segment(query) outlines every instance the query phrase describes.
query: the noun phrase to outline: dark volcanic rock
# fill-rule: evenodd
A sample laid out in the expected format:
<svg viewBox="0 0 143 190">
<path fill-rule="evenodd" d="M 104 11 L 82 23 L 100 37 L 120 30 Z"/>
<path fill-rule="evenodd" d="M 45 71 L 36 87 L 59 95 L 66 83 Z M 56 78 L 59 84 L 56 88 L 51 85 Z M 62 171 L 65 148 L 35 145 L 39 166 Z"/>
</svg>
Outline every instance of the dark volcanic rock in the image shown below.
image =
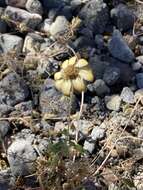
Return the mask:
<svg viewBox="0 0 143 190">
<path fill-rule="evenodd" d="M 105 31 L 105 27 L 108 22 L 109 18 L 109 14 L 108 9 L 106 3 L 103 2 L 103 0 L 92 0 L 85 4 L 85 5 L 81 10 L 79 13 L 79 17 L 83 20 L 83 22 L 86 27 L 91 29 L 96 34 L 103 33 Z"/>
<path fill-rule="evenodd" d="M 126 63 L 130 63 L 134 61 L 135 57 L 134 54 L 127 44 L 124 40 L 122 36 L 122 35 L 119 30 L 115 30 L 113 33 L 112 37 L 108 44 L 108 48 L 112 56 Z"/>
</svg>

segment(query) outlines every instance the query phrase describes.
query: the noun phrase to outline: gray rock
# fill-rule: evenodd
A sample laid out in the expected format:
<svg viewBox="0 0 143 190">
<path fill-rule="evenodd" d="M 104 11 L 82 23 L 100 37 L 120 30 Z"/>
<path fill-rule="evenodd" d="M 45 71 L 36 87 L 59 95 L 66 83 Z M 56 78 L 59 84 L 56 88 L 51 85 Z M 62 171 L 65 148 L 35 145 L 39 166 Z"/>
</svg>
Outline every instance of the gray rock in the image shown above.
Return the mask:
<svg viewBox="0 0 143 190">
<path fill-rule="evenodd" d="M 15 7 L 24 8 L 25 8 L 25 5 L 27 0 L 5 0 L 7 5 Z"/>
<path fill-rule="evenodd" d="M 37 69 L 38 74 L 44 76 L 44 77 L 48 77 L 52 75 L 56 72 L 57 72 L 60 64 L 61 63 L 52 58 L 51 58 L 44 57 L 40 59 L 39 62 Z"/>
<path fill-rule="evenodd" d="M 28 101 L 26 102 L 22 102 L 16 105 L 15 108 L 16 112 L 20 114 L 20 115 L 27 116 L 32 114 L 33 108 L 32 101 Z"/>
<path fill-rule="evenodd" d="M 126 63 L 128 63 L 133 62 L 135 58 L 134 54 L 130 48 L 129 48 L 127 44 L 124 40 L 121 33 L 120 34 L 119 30 L 114 30 L 112 37 L 108 44 L 108 48 L 112 56 Z"/>
<path fill-rule="evenodd" d="M 11 51 L 15 51 L 16 53 L 20 53 L 22 50 L 23 43 L 23 39 L 20 37 L 15 35 L 7 34 L 1 34 L 0 37 L 0 53 L 7 53 Z"/>
<path fill-rule="evenodd" d="M 10 106 L 3 103 L 4 104 L 0 104 L 0 116 L 6 115 L 12 111 L 14 111 L 14 110 L 13 106 Z"/>
<path fill-rule="evenodd" d="M 106 96 L 105 99 L 106 106 L 109 110 L 114 111 L 119 111 L 120 110 L 121 100 L 120 96 L 118 95 L 113 95 L 111 96 Z"/>
<path fill-rule="evenodd" d="M 74 121 L 73 123 L 76 129 L 78 129 L 81 134 L 86 136 L 90 133 L 89 132 L 93 125 L 90 121 L 84 120 L 80 120 L 78 121 Z"/>
<path fill-rule="evenodd" d="M 137 87 L 140 89 L 143 88 L 143 73 L 137 73 L 136 76 Z"/>
<path fill-rule="evenodd" d="M 16 22 L 19 21 L 17 22 L 23 23 L 27 26 L 33 29 L 37 26 L 39 25 L 42 20 L 42 16 L 38 14 L 33 13 L 29 13 L 28 11 L 22 9 L 9 6 L 7 6 L 5 10 L 4 15 L 8 16 L 10 19 Z"/>
<path fill-rule="evenodd" d="M 95 34 L 99 34 L 104 32 L 105 31 L 105 27 L 109 19 L 109 15 L 108 10 L 106 3 L 103 2 L 103 0 L 92 0 L 88 2 L 83 6 L 83 7 L 79 13 L 79 17 L 83 20 L 83 22 L 86 27 L 91 29 Z"/>
<path fill-rule="evenodd" d="M 3 138 L 6 136 L 10 129 L 10 123 L 7 121 L 0 121 L 0 137 Z"/>
<path fill-rule="evenodd" d="M 26 5 L 25 6 L 27 10 L 31 13 L 36 13 L 42 15 L 43 13 L 43 8 L 41 2 L 38 0 L 27 0 Z"/>
<path fill-rule="evenodd" d="M 23 48 L 23 52 L 26 53 L 30 53 L 28 52 L 35 53 L 39 52 L 41 47 L 41 43 L 44 43 L 44 39 L 39 35 L 34 33 L 29 33 L 25 38 Z"/>
<path fill-rule="evenodd" d="M 124 101 L 125 103 L 134 104 L 135 102 L 134 93 L 132 91 L 129 87 L 124 87 L 122 91 L 120 96 L 123 102 Z"/>
<path fill-rule="evenodd" d="M 50 117 L 50 116 L 57 117 L 61 117 L 69 115 L 70 110 L 72 112 L 70 113 L 75 113 L 77 105 L 77 101 L 75 96 L 72 97 L 72 99 L 69 97 L 63 96 L 60 92 L 56 90 L 54 85 L 54 81 L 50 79 L 47 79 L 44 84 L 40 94 L 40 100 L 39 98 L 40 104 L 40 109 L 43 114 L 45 114 Z"/>
<path fill-rule="evenodd" d="M 34 149 L 31 144 L 27 141 L 23 139 L 18 139 L 20 140 L 15 140 L 10 146 L 8 149 L 7 155 L 8 161 L 10 165 L 11 170 L 13 175 L 18 177 L 19 176 L 23 176 L 31 174 L 35 171 L 34 163 L 37 157 L 36 153 Z"/>
<path fill-rule="evenodd" d="M 29 91 L 28 88 L 24 82 L 19 78 L 17 74 L 13 73 L 11 73 L 8 75 L 0 81 L 0 105 L 4 105 L 3 104 L 10 106 L 13 106 L 19 103 L 24 101 L 29 95 Z M 1 113 L 1 109 L 0 111 Z"/>
<path fill-rule="evenodd" d="M 87 151 L 91 154 L 92 154 L 95 148 L 95 144 L 96 143 L 85 140 L 83 147 L 83 149 Z"/>
<path fill-rule="evenodd" d="M 124 4 L 119 4 L 119 5 L 112 9 L 110 13 L 111 15 L 111 17 L 115 26 L 121 31 L 126 31 L 133 28 L 134 23 L 135 19 L 135 16 L 131 10 L 132 9 L 130 9 Z"/>
<path fill-rule="evenodd" d="M 135 58 L 141 63 L 139 64 L 143 65 L 143 55 L 141 55 Z"/>
<path fill-rule="evenodd" d="M 120 69 L 116 67 L 107 67 L 105 71 L 103 76 L 103 80 L 109 85 L 114 85 L 117 81 L 118 83 L 118 81 L 120 77 Z"/>
<path fill-rule="evenodd" d="M 101 128 L 96 126 L 97 127 L 94 127 L 91 133 L 91 136 L 92 140 L 96 140 L 94 141 L 99 140 L 100 140 L 104 138 L 105 134 L 105 129 Z"/>
<path fill-rule="evenodd" d="M 93 83 L 89 85 L 88 86 L 88 90 L 93 93 L 96 93 L 98 97 L 99 96 L 103 96 L 109 94 L 110 90 L 109 88 L 102 79 L 99 79 L 97 80 Z"/>
<path fill-rule="evenodd" d="M 68 20 L 63 16 L 57 16 L 54 22 L 51 24 L 50 29 L 50 34 L 55 37 L 55 36 L 60 35 L 66 32 L 68 28 L 69 24 Z"/>
</svg>

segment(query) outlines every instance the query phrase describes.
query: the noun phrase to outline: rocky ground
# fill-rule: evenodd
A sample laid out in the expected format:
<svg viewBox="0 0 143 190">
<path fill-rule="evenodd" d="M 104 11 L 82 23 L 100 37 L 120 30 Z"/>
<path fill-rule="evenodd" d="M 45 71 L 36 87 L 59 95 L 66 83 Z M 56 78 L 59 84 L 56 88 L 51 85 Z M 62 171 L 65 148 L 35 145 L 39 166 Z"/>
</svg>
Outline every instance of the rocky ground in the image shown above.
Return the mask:
<svg viewBox="0 0 143 190">
<path fill-rule="evenodd" d="M 0 143 L 0 190 L 84 190 L 143 190 L 143 185 L 143 64 L 143 2 L 136 0 L 131 1 L 123 0 L 0 0 Z M 54 78 L 54 74 L 59 71 L 62 62 L 76 55 L 88 61 L 94 76 L 94 81 L 86 83 L 87 88 L 84 94 L 84 102 L 80 93 L 73 93 L 69 96 L 65 96 L 55 88 Z"/>
</svg>

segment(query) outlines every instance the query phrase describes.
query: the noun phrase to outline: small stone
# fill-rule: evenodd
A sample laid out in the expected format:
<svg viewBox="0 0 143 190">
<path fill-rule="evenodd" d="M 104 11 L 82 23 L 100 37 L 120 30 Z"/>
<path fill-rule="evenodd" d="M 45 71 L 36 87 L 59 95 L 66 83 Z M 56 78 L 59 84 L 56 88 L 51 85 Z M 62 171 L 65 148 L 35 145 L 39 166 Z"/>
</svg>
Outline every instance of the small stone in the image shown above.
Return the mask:
<svg viewBox="0 0 143 190">
<path fill-rule="evenodd" d="M 109 110 L 114 111 L 119 111 L 120 110 L 121 100 L 120 96 L 118 95 L 113 95 L 111 96 L 106 96 L 105 99 L 106 106 Z"/>
<path fill-rule="evenodd" d="M 4 138 L 7 134 L 10 129 L 10 123 L 7 121 L 0 121 L 0 138 Z"/>
<path fill-rule="evenodd" d="M 108 44 L 108 48 L 112 56 L 126 63 L 130 63 L 134 61 L 135 57 L 134 54 L 127 44 L 124 40 L 122 36 L 122 35 L 119 30 L 114 30 L 112 37 Z"/>
<path fill-rule="evenodd" d="M 132 104 L 136 103 L 135 102 L 134 94 L 129 87 L 124 87 L 122 91 L 120 96 L 123 102 L 124 101 L 126 103 Z"/>
<path fill-rule="evenodd" d="M 139 64 L 143 65 L 143 55 L 141 55 L 135 58 L 141 63 Z"/>
<path fill-rule="evenodd" d="M 96 141 L 96 140 L 100 140 L 104 138 L 105 134 L 105 129 L 101 128 L 96 126 L 97 127 L 94 127 L 91 133 L 91 138 Z"/>
<path fill-rule="evenodd" d="M 116 67 L 107 67 L 105 70 L 103 77 L 103 79 L 108 85 L 112 86 L 113 85 L 119 80 L 120 76 L 120 69 Z"/>
<path fill-rule="evenodd" d="M 7 154 L 8 161 L 10 165 L 11 170 L 14 176 L 23 176 L 28 175 L 33 173 L 35 169 L 34 164 L 37 157 L 36 153 L 34 149 L 31 144 L 27 141 L 23 139 L 18 139 L 20 140 L 15 140 L 10 146 L 8 149 Z"/>
<path fill-rule="evenodd" d="M 119 5 L 112 9 L 110 13 L 111 15 L 112 20 L 115 26 L 121 31 L 126 31 L 132 29 L 134 24 L 135 18 L 135 16 L 133 12 L 124 4 L 119 4 Z"/>
<path fill-rule="evenodd" d="M 55 37 L 55 36 L 60 35 L 66 32 L 69 26 L 69 23 L 67 19 L 63 16 L 57 16 L 54 22 L 51 24 L 50 29 L 50 34 Z"/>
<path fill-rule="evenodd" d="M 4 15 L 8 16 L 9 18 L 10 19 L 16 22 L 23 23 L 28 27 L 34 29 L 35 29 L 35 27 L 39 25 L 42 20 L 42 16 L 38 14 L 34 13 L 30 13 L 27 11 L 22 9 L 9 6 L 7 6 L 5 10 Z"/>
<path fill-rule="evenodd" d="M 32 102 L 33 101 L 28 101 L 26 102 L 22 102 L 16 105 L 15 107 L 16 111 L 20 113 L 20 115 L 22 115 L 27 116 L 32 114 L 33 107 Z"/>
<path fill-rule="evenodd" d="M 93 125 L 90 121 L 84 120 L 80 120 L 78 121 L 74 121 L 73 123 L 76 129 L 78 129 L 81 134 L 87 136 L 89 133 Z"/>
<path fill-rule="evenodd" d="M 24 8 L 25 8 L 25 5 L 27 0 L 5 0 L 7 5 L 15 7 Z"/>
<path fill-rule="evenodd" d="M 22 50 L 23 43 L 23 39 L 20 37 L 15 35 L 7 34 L 1 34 L 0 37 L 0 53 L 7 53 L 13 51 L 17 52 L 15 53 L 20 53 Z"/>
<path fill-rule="evenodd" d="M 96 93 L 97 96 L 103 96 L 107 94 L 109 94 L 110 90 L 109 88 L 102 79 L 100 79 L 96 80 L 93 84 L 88 85 L 88 90 L 92 92 L 92 93 Z"/>
<path fill-rule="evenodd" d="M 24 53 L 28 53 L 30 52 L 32 53 L 36 53 L 40 51 L 41 43 L 44 43 L 44 39 L 39 35 L 34 33 L 29 33 L 25 38 L 24 44 L 23 47 L 23 51 Z"/>
<path fill-rule="evenodd" d="M 42 15 L 43 13 L 43 8 L 41 2 L 38 0 L 27 0 L 26 5 L 25 6 L 27 10 L 31 13 L 36 13 Z"/>
<path fill-rule="evenodd" d="M 136 76 L 137 87 L 140 89 L 143 88 L 143 73 L 137 73 Z"/>
<path fill-rule="evenodd" d="M 87 151 L 91 154 L 92 154 L 95 148 L 95 143 L 94 142 L 90 142 L 86 140 L 85 141 L 83 147 L 83 149 Z"/>
</svg>

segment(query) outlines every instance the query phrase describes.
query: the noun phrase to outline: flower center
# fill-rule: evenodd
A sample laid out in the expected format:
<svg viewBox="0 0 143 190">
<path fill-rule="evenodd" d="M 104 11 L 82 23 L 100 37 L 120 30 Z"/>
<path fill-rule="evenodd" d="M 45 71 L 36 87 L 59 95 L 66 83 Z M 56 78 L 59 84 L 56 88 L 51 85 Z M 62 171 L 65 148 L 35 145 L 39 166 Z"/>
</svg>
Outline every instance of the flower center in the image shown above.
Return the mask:
<svg viewBox="0 0 143 190">
<path fill-rule="evenodd" d="M 74 67 L 76 66 L 72 65 L 68 65 L 64 70 L 64 75 L 66 79 L 75 79 L 78 75 L 78 69 Z"/>
</svg>

